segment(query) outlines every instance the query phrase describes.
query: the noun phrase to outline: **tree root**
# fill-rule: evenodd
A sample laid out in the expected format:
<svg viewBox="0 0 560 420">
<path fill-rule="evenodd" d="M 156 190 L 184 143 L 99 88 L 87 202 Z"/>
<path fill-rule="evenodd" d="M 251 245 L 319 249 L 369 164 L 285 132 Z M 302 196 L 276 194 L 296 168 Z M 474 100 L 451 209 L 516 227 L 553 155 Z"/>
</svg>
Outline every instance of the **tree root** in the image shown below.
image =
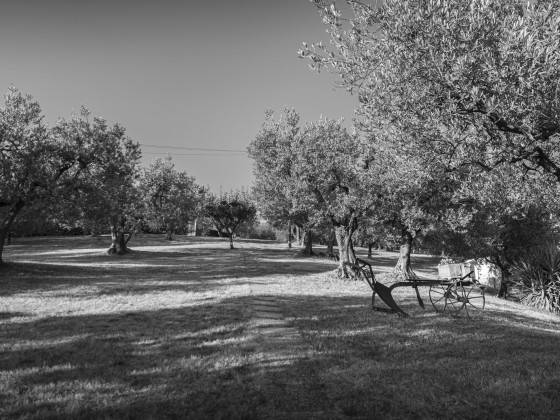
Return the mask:
<svg viewBox="0 0 560 420">
<path fill-rule="evenodd" d="M 107 255 L 123 255 L 128 253 L 131 251 L 127 248 L 118 252 L 116 247 L 111 247 L 106 251 Z"/>
<path fill-rule="evenodd" d="M 392 273 L 396 279 L 400 281 L 404 280 L 415 279 L 419 279 L 419 277 L 412 269 L 404 270 L 399 266 L 398 266 L 394 268 Z"/>
<path fill-rule="evenodd" d="M 309 252 L 304 249 L 302 250 L 298 253 L 298 255 L 303 256 L 312 256 L 316 254 L 313 251 Z"/>
</svg>

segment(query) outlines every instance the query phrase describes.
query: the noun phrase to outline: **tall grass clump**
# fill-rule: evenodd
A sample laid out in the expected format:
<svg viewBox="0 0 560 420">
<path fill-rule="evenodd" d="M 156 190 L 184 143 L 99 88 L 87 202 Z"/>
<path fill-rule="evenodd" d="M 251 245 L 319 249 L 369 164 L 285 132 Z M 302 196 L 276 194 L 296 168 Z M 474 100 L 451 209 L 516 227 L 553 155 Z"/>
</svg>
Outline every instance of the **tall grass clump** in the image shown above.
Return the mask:
<svg viewBox="0 0 560 420">
<path fill-rule="evenodd" d="M 521 302 L 530 306 L 546 310 L 556 314 L 560 314 L 560 251 L 556 243 L 549 243 L 540 247 L 534 249 L 525 256 L 519 259 L 513 266 L 513 282 L 518 288 L 521 294 Z"/>
</svg>

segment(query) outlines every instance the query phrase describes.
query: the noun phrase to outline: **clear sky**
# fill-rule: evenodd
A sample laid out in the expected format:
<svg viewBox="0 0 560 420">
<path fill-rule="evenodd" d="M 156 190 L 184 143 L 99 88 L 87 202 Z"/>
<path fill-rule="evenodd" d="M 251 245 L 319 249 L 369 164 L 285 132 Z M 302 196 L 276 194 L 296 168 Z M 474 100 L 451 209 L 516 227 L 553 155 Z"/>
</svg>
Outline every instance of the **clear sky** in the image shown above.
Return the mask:
<svg viewBox="0 0 560 420">
<path fill-rule="evenodd" d="M 132 139 L 146 145 L 223 149 L 245 149 L 258 131 L 264 119 L 264 109 L 273 108 L 278 115 L 286 105 L 300 110 L 303 122 L 315 120 L 322 114 L 332 118 L 344 117 L 350 123 L 358 99 L 334 87 L 334 77 L 326 73 L 316 74 L 296 55 L 303 42 L 329 42 L 318 12 L 308 0 L 52 0 L 0 0 L 0 86 L 5 93 L 10 83 L 39 102 L 48 121 L 52 123 L 59 117 L 69 118 L 72 112 L 78 113 L 82 104 L 91 110 L 92 114 L 123 125 Z M 171 152 L 177 168 L 195 176 L 200 184 L 210 185 L 215 192 L 221 185 L 226 190 L 252 184 L 252 161 L 245 155 L 202 155 L 211 152 L 143 147 L 143 163 L 147 165 L 159 153 Z"/>
</svg>

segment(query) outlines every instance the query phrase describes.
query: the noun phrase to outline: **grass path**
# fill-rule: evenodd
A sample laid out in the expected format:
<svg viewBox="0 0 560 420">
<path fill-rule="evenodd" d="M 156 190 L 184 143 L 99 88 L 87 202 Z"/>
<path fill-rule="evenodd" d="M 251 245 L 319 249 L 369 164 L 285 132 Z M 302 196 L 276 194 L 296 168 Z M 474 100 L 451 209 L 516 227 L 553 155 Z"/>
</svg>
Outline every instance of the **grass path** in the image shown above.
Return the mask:
<svg viewBox="0 0 560 420">
<path fill-rule="evenodd" d="M 254 350 L 261 360 L 256 364 L 255 385 L 260 390 L 262 402 L 255 412 L 256 417 L 272 419 L 290 418 L 295 419 L 334 418 L 339 416 L 337 409 L 323 390 L 318 373 L 314 368 L 306 363 L 309 359 L 307 355 L 311 353 L 312 348 L 299 334 L 298 330 L 287 319 L 286 302 L 281 302 L 270 286 L 270 280 L 265 277 L 249 280 L 250 292 L 253 299 L 251 329 L 254 339 Z M 297 366 L 297 375 L 294 374 L 293 366 Z M 259 265 L 258 261 L 253 259 L 252 264 Z"/>
<path fill-rule="evenodd" d="M 0 271 L 0 418 L 224 418 L 555 418 L 560 407 L 560 318 L 490 297 L 485 311 L 466 321 L 419 309 L 412 289 L 397 289 L 397 299 L 412 317 L 407 319 L 369 310 L 370 289 L 364 283 L 334 279 L 330 274 L 336 263 L 319 258 L 301 258 L 281 244 L 264 241 L 238 241 L 239 250 L 229 251 L 227 242 L 208 238 L 180 238 L 170 243 L 159 237 L 148 236 L 132 241 L 134 252 L 119 258 L 103 255 L 106 240 L 85 237 L 16 239 L 6 251 L 7 266 Z M 412 261 L 419 274 L 433 275 L 436 259 L 417 255 Z M 397 259 L 396 253 L 378 253 L 375 257 L 377 272 L 389 269 Z M 259 320 L 278 322 L 277 335 L 257 324 Z"/>
</svg>

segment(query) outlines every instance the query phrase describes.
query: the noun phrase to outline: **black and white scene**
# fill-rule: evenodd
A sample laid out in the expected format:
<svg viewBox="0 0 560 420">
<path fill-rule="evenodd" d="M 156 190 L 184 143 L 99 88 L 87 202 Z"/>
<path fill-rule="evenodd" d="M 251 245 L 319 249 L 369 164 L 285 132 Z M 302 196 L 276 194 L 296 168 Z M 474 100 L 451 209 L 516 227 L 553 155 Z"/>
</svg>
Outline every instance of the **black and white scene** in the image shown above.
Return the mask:
<svg viewBox="0 0 560 420">
<path fill-rule="evenodd" d="M 245 420 L 450 419 L 555 419 L 560 413 L 560 0 L 1 0 L 0 9 L 0 418 L 8 420 L 187 419 Z"/>
</svg>

